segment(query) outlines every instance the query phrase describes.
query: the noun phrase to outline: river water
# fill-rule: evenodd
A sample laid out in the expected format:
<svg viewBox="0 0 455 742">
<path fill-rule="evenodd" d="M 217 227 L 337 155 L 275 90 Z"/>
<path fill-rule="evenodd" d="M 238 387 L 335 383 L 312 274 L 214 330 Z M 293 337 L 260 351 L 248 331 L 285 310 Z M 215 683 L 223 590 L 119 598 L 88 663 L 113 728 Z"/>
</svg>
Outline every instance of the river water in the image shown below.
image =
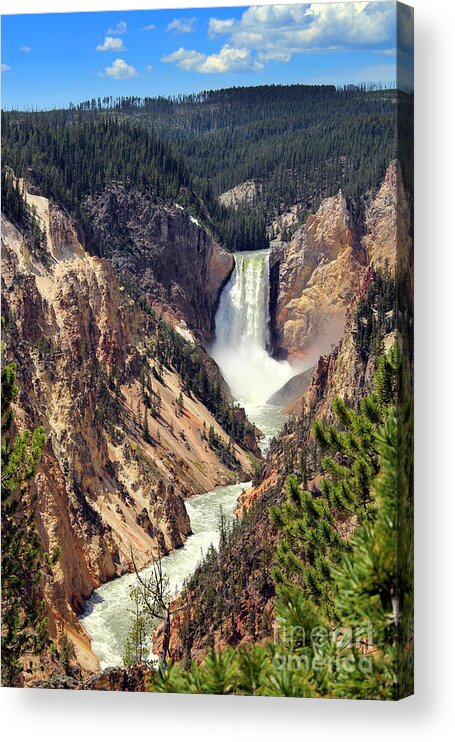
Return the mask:
<svg viewBox="0 0 455 742">
<path fill-rule="evenodd" d="M 285 420 L 278 407 L 267 404 L 267 399 L 294 374 L 288 363 L 276 361 L 268 355 L 269 295 L 269 259 L 268 250 L 235 254 L 236 266 L 232 276 L 223 292 L 216 318 L 216 340 L 211 353 L 220 366 L 233 394 L 246 410 L 248 417 L 262 431 L 261 450 L 265 453 L 273 436 L 280 430 Z M 220 487 L 192 498 L 185 503 L 191 523 L 193 533 L 182 548 L 172 552 L 162 560 L 163 573 L 167 576 L 172 591 L 177 594 L 185 581 L 193 572 L 211 545 L 219 546 L 220 510 L 228 522 L 233 520 L 238 497 L 251 483 L 244 483 Z M 130 591 L 136 580 L 135 575 L 128 574 L 105 584 L 95 591 L 87 602 L 80 620 L 91 637 L 93 650 L 99 659 L 101 669 L 111 666 L 121 666 L 130 622 Z M 146 577 L 151 566 L 142 571 Z"/>
<path fill-rule="evenodd" d="M 162 559 L 163 574 L 169 579 L 169 585 L 174 594 L 180 590 L 185 579 L 191 575 L 212 543 L 217 548 L 219 541 L 220 507 L 228 522 L 234 518 L 234 512 L 238 497 L 251 483 L 245 483 L 219 487 L 210 492 L 193 497 L 185 503 L 190 520 L 193 532 L 181 549 L 173 551 Z M 87 602 L 84 612 L 80 619 L 92 640 L 92 648 L 99 659 L 101 669 L 111 666 L 121 666 L 130 623 L 128 609 L 130 605 L 130 591 L 136 580 L 135 574 L 128 574 L 105 584 L 95 591 Z M 141 572 L 145 578 L 151 570 L 150 566 Z"/>
</svg>

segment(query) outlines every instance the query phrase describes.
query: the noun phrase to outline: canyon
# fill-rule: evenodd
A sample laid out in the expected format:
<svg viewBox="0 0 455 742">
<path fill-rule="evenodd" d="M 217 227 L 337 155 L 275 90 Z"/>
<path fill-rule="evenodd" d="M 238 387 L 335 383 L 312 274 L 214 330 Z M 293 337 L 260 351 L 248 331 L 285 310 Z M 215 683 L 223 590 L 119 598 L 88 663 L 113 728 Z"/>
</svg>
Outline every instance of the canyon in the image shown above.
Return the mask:
<svg viewBox="0 0 455 742">
<path fill-rule="evenodd" d="M 81 243 L 76 226 L 63 209 L 21 182 L 20 186 L 45 238 L 40 249 L 33 249 L 29 236 L 2 216 L 2 288 L 5 323 L 5 360 L 16 362 L 19 394 L 14 413 L 18 430 L 43 425 L 47 439 L 36 481 L 38 529 L 45 550 L 59 545 L 63 552 L 44 588 L 48 607 L 50 635 L 58 642 L 66 634 L 74 644 L 77 663 L 86 671 L 94 671 L 99 663 L 77 618 L 88 595 L 99 585 L 132 569 L 133 558 L 139 568 L 158 556 L 183 545 L 192 530 L 183 499 L 250 474 L 254 456 L 231 440 L 201 400 L 183 389 L 178 370 L 158 364 L 154 351 L 158 330 L 156 319 L 141 309 L 120 284 L 110 260 L 88 254 Z M 209 285 L 207 304 L 232 270 L 233 258 L 206 237 L 193 242 L 206 267 L 201 276 Z M 170 224 L 175 213 L 174 235 L 198 235 L 203 231 L 190 221 L 190 217 L 175 209 L 160 216 Z M 173 312 L 174 325 L 199 353 L 204 353 L 187 327 L 193 326 L 182 298 L 181 310 Z M 237 468 L 225 465 L 206 439 L 209 428 L 231 449 Z M 211 319 L 209 310 L 200 329 L 210 334 Z M 219 373 L 207 356 L 207 367 L 218 379 Z M 185 295 L 174 279 L 172 291 Z M 173 248 L 168 234 L 168 249 Z"/>
<path fill-rule="evenodd" d="M 309 435 L 309 421 L 317 417 L 330 420 L 332 400 L 338 395 L 355 404 L 373 383 L 373 362 L 360 357 L 354 338 L 357 309 L 378 269 L 395 270 L 397 208 L 405 212 L 399 168 L 394 160 L 360 222 L 354 218 L 348 198 L 341 192 L 326 199 L 285 244 L 274 246 L 265 254 L 232 255 L 181 205 L 163 203 L 115 184 L 85 201 L 91 232 L 90 247 L 84 246 L 83 234 L 66 211 L 22 181 L 25 200 L 34 211 L 45 238 L 41 251 L 32 248 L 29 237 L 2 215 L 3 272 L 2 284 L 6 323 L 6 358 L 17 363 L 20 394 L 15 410 L 17 429 L 45 426 L 47 442 L 36 479 L 39 534 L 46 550 L 60 544 L 63 553 L 45 587 L 50 633 L 58 643 L 65 634 L 74 644 L 77 664 L 86 675 L 97 671 L 99 664 L 88 634 L 77 618 L 90 595 L 103 584 L 151 561 L 185 546 L 192 532 L 185 499 L 251 479 L 256 468 L 254 485 L 241 494 L 235 510 L 241 521 L 242 548 L 234 546 L 229 557 L 233 575 L 246 554 L 243 577 L 246 586 L 234 634 L 236 643 L 268 637 L 272 620 L 273 588 L 270 573 L 276 536 L 268 520 L 268 508 L 282 497 L 290 450 L 299 451 Z M 262 432 L 264 463 L 253 430 L 244 446 L 233 440 L 200 398 L 183 388 L 181 370 L 157 362 L 161 318 L 200 355 L 230 405 L 233 393 Z M 208 441 L 207 431 L 211 429 L 237 462 L 234 468 Z M 203 656 L 207 633 L 201 626 L 195 633 L 191 657 Z M 176 659 L 184 656 L 176 620 L 170 645 Z M 283 424 L 280 407 L 301 422 Z M 383 339 L 387 349 L 395 339 L 392 324 Z M 226 555 L 221 555 L 218 567 L 226 569 Z M 203 606 L 204 596 L 189 591 Z"/>
</svg>

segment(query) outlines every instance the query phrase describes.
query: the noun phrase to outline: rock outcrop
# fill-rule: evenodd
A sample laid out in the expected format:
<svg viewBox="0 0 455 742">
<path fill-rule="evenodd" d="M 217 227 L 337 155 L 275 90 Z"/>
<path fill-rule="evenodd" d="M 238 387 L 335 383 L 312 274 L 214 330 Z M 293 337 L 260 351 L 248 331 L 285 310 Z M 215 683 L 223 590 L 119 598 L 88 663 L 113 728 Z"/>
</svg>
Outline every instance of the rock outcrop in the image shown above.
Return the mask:
<svg viewBox="0 0 455 742">
<path fill-rule="evenodd" d="M 269 404 L 275 405 L 283 407 L 288 414 L 297 414 L 293 409 L 293 403 L 305 393 L 311 382 L 313 371 L 313 367 L 310 368 L 294 376 L 276 392 L 272 396 L 268 401 Z M 300 408 L 297 413 L 300 414 Z"/>
<path fill-rule="evenodd" d="M 393 160 L 390 164 L 382 184 L 366 213 L 365 224 L 365 233 L 363 242 L 369 264 L 377 268 L 387 268 L 394 270 L 400 245 L 408 242 L 409 236 L 409 208 L 406 199 L 400 167 L 397 160 Z"/>
<path fill-rule="evenodd" d="M 365 263 L 364 250 L 358 242 L 345 196 L 341 191 L 335 196 L 324 200 L 315 215 L 309 217 L 304 226 L 297 230 L 291 242 L 283 249 L 279 272 L 279 287 L 275 315 L 275 328 L 276 354 L 298 363 L 303 361 L 307 366 L 315 362 L 321 353 L 329 351 L 332 344 L 337 343 L 343 333 L 346 309 L 358 287 Z"/>
<path fill-rule="evenodd" d="M 409 238 L 409 212 L 398 162 L 394 160 L 390 164 L 380 188 L 366 210 L 364 220 L 356 223 L 351 214 L 348 202 L 342 192 L 323 201 L 316 214 L 308 218 L 304 226 L 297 230 L 288 246 L 277 248 L 272 264 L 279 263 L 278 287 L 274 309 L 273 334 L 276 354 L 295 362 L 308 364 L 316 362 L 320 355 L 327 355 L 343 336 L 347 308 L 358 290 L 368 266 L 395 271 L 397 252 L 403 244 L 403 253 L 407 254 L 407 242 Z"/>
<path fill-rule="evenodd" d="M 159 201 L 150 196 L 128 191 L 123 186 L 113 185 L 100 194 L 87 198 L 84 208 L 89 218 L 92 235 L 90 242 L 99 255 L 110 258 L 114 267 L 123 280 L 128 282 L 155 307 L 172 321 L 184 321 L 190 330 L 207 342 L 213 339 L 214 318 L 220 294 L 234 267 L 234 257 L 221 247 L 194 217 L 177 204 L 172 206 Z"/>
<path fill-rule="evenodd" d="M 149 684 L 155 672 L 150 666 L 144 663 L 138 663 L 128 668 L 110 668 L 90 675 L 84 679 L 77 677 L 61 674 L 54 674 L 51 678 L 47 678 L 43 681 L 32 681 L 31 686 L 52 689 L 108 691 L 139 692 L 147 692 Z"/>
<path fill-rule="evenodd" d="M 252 180 L 248 180 L 219 195 L 219 203 L 225 206 L 237 209 L 241 206 L 252 203 L 258 194 L 258 185 Z"/>
<path fill-rule="evenodd" d="M 320 356 L 314 371 L 311 383 L 300 401 L 300 415 L 308 419 L 319 419 L 329 422 L 335 422 L 335 415 L 332 407 L 333 401 L 340 396 L 349 407 L 356 408 L 361 398 L 374 389 L 375 358 L 369 354 L 366 358 L 360 351 L 356 344 L 355 315 L 359 300 L 366 295 L 369 284 L 375 274 L 371 270 L 366 273 L 356 299 L 348 310 L 346 328 L 342 338 L 329 355 Z M 386 317 L 383 340 L 385 352 L 389 351 L 396 338 L 396 334 L 393 328 L 393 317 Z"/>
<path fill-rule="evenodd" d="M 84 601 L 99 584 L 132 569 L 132 555 L 139 568 L 155 556 L 181 546 L 191 530 L 183 498 L 235 480 L 238 474 L 225 467 L 207 442 L 202 430 L 211 428 L 228 445 L 229 438 L 200 400 L 185 394 L 183 410 L 175 403 L 181 392 L 180 378 L 175 370 L 157 367 L 152 345 L 158 328 L 120 286 L 110 261 L 85 253 L 73 223 L 63 211 L 43 197 L 24 192 L 46 237 L 40 249 L 32 248 L 29 237 L 2 216 L 2 288 L 7 362 L 16 361 L 19 393 L 14 415 L 18 430 L 43 425 L 47 440 L 35 482 L 39 533 L 45 550 L 60 546 L 63 553 L 45 587 L 52 636 L 67 635 L 75 645 L 78 664 L 88 670 L 97 670 L 97 661 L 77 618 Z M 233 453 L 246 473 L 251 471 L 251 460 L 236 444 Z M 147 384 L 148 394 L 161 403 L 154 413 L 146 409 L 143 386 Z"/>
</svg>

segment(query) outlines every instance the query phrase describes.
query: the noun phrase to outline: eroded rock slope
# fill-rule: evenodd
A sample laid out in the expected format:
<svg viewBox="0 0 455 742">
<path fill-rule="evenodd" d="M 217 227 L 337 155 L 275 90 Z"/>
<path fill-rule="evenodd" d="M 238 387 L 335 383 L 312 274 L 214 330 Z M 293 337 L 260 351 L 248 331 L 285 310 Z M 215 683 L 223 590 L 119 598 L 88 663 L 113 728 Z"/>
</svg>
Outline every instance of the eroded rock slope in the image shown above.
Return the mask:
<svg viewBox="0 0 455 742">
<path fill-rule="evenodd" d="M 43 425 L 48 438 L 36 479 L 39 532 L 46 551 L 59 544 L 63 553 L 45 587 L 52 636 L 68 634 L 75 644 L 78 663 L 87 669 L 96 669 L 97 662 L 76 617 L 94 587 L 132 568 L 132 556 L 140 568 L 153 557 L 183 545 L 191 529 L 183 498 L 248 475 L 252 463 L 242 448 L 232 442 L 202 402 L 194 394 L 184 393 L 177 369 L 163 367 L 156 359 L 157 325 L 122 289 L 110 261 L 85 253 L 73 223 L 63 211 L 45 198 L 25 191 L 26 202 L 33 208 L 44 238 L 41 248 L 32 248 L 28 234 L 2 216 L 2 287 L 7 361 L 16 361 L 20 393 L 14 413 L 18 430 Z M 211 426 L 238 462 L 234 471 L 209 445 L 206 432 Z"/>
</svg>

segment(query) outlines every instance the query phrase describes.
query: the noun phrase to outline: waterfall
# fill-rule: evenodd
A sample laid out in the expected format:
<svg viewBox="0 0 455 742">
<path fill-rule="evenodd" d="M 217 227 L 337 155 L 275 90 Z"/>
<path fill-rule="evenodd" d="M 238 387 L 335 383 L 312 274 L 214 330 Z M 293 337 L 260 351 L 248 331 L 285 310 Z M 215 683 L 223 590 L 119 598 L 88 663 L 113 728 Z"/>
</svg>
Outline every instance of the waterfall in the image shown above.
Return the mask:
<svg viewBox="0 0 455 742">
<path fill-rule="evenodd" d="M 287 362 L 278 362 L 267 353 L 269 316 L 269 250 L 235 253 L 235 267 L 232 275 L 222 294 L 215 320 L 216 339 L 211 352 L 220 367 L 233 394 L 243 404 L 261 405 L 293 375 L 293 370 Z"/>
</svg>

